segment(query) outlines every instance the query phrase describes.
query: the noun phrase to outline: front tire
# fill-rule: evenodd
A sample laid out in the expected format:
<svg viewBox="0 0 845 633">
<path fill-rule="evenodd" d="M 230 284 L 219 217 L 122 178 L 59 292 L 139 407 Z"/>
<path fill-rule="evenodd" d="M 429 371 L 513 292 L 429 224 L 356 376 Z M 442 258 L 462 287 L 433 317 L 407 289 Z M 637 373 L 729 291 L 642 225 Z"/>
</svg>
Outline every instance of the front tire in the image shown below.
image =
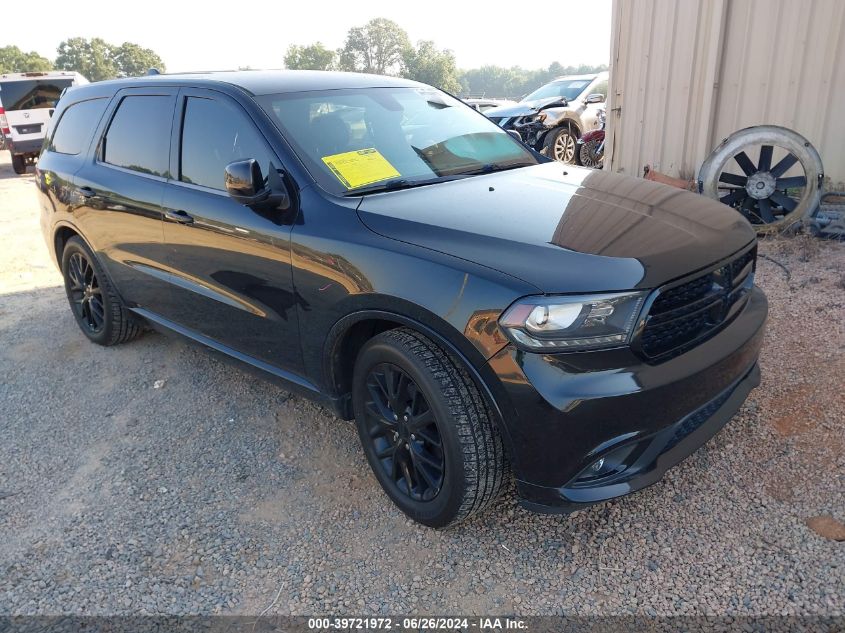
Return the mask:
<svg viewBox="0 0 845 633">
<path fill-rule="evenodd" d="M 452 526 L 482 511 L 498 497 L 505 477 L 506 461 L 501 437 L 493 423 L 487 406 L 478 388 L 461 363 L 427 337 L 407 328 L 385 331 L 367 342 L 358 355 L 353 376 L 353 402 L 358 432 L 370 466 L 384 491 L 402 511 L 417 522 L 436 528 Z"/>
<path fill-rule="evenodd" d="M 25 159 L 23 155 L 18 155 L 12 154 L 12 166 L 15 173 L 19 175 L 22 175 L 26 173 L 26 163 Z"/>
<path fill-rule="evenodd" d="M 576 146 L 577 138 L 569 127 L 562 127 L 548 132 L 543 142 L 543 153 L 554 160 L 568 164 L 573 164 L 576 159 Z"/>
<path fill-rule="evenodd" d="M 89 340 L 100 345 L 109 346 L 128 341 L 137 337 L 142 331 L 140 325 L 123 305 L 120 299 L 93 253 L 81 238 L 74 236 L 68 240 L 62 253 L 62 269 L 67 297 L 72 311 L 79 327 Z"/>
</svg>

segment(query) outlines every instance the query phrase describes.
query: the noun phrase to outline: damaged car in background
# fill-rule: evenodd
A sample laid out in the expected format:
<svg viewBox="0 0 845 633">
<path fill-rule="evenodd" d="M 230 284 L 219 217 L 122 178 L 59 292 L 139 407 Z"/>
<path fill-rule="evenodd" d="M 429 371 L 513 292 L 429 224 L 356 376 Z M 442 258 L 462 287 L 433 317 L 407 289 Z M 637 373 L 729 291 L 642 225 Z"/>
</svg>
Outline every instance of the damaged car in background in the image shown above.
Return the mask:
<svg viewBox="0 0 845 633">
<path fill-rule="evenodd" d="M 495 108 L 483 112 L 487 117 L 505 130 L 517 132 L 524 143 L 545 155 L 564 163 L 574 163 L 576 159 L 576 143 L 583 133 L 599 126 L 598 115 L 607 98 L 608 72 L 594 74 L 560 77 L 527 95 L 515 106 Z"/>
</svg>

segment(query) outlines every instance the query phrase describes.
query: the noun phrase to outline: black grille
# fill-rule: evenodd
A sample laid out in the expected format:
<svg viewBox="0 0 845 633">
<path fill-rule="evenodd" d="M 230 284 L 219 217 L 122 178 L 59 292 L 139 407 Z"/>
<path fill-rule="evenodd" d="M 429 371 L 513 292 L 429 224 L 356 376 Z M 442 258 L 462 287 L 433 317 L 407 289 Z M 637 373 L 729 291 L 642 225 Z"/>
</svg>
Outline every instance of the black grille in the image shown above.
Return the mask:
<svg viewBox="0 0 845 633">
<path fill-rule="evenodd" d="M 641 347 L 644 354 L 651 359 L 664 359 L 678 355 L 702 342 L 714 334 L 730 320 L 752 286 L 756 255 L 756 247 L 726 264 L 680 285 L 661 291 L 651 306 L 641 338 Z"/>
</svg>

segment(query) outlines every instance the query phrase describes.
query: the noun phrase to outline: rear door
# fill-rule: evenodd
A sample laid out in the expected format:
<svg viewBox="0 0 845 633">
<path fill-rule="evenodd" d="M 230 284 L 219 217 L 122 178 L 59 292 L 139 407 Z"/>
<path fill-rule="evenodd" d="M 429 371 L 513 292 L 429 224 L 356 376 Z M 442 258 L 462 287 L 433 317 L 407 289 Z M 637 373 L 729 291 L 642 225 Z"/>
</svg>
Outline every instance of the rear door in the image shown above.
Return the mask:
<svg viewBox="0 0 845 633">
<path fill-rule="evenodd" d="M 0 80 L 0 101 L 3 105 L 8 123 L 9 135 L 15 145 L 27 152 L 37 152 L 45 135 L 50 120 L 62 91 L 73 84 L 74 76 L 49 78 L 17 78 L 9 80 Z"/>
<path fill-rule="evenodd" d="M 80 229 L 97 252 L 122 296 L 130 307 L 141 306 L 155 311 L 158 299 L 168 287 L 165 275 L 161 202 L 165 183 L 169 175 L 169 149 L 176 93 L 176 88 L 150 88 L 146 89 L 123 89 L 116 94 L 97 132 L 97 141 L 74 178 L 74 189 L 78 205 L 73 212 Z"/>
<path fill-rule="evenodd" d="M 257 160 L 265 177 L 271 169 L 282 169 L 282 163 L 245 109 L 231 97 L 213 90 L 182 89 L 179 96 L 173 143 L 174 151 L 171 166 L 173 177 L 166 188 L 163 204 L 165 211 L 164 232 L 170 270 L 174 275 L 164 317 L 236 351 L 297 374 L 301 367 L 296 296 L 293 290 L 290 251 L 291 218 L 285 218 L 283 212 L 259 212 L 235 202 L 224 189 L 224 168 L 231 162 L 253 158 Z"/>
</svg>

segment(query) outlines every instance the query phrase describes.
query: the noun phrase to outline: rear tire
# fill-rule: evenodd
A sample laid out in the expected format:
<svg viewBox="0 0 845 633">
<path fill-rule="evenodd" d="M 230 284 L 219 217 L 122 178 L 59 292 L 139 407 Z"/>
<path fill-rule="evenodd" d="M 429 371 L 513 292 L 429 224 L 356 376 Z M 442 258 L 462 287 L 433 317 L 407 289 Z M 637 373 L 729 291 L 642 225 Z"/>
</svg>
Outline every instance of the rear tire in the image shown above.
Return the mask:
<svg viewBox="0 0 845 633">
<path fill-rule="evenodd" d="M 367 342 L 358 355 L 353 375 L 353 405 L 360 438 L 369 463 L 378 481 L 391 500 L 409 517 L 422 524 L 436 528 L 452 526 L 486 509 L 500 494 L 507 468 L 502 438 L 494 425 L 488 408 L 477 386 L 460 362 L 426 336 L 405 327 L 384 332 Z"/>
<path fill-rule="evenodd" d="M 72 311 L 79 327 L 89 340 L 100 345 L 109 346 L 135 339 L 143 330 L 138 322 L 125 307 L 104 272 L 94 254 L 81 238 L 75 236 L 68 239 L 62 254 L 62 272 L 64 277 L 66 294 Z"/>
<path fill-rule="evenodd" d="M 26 173 L 26 163 L 25 159 L 23 155 L 18 155 L 12 154 L 12 166 L 15 173 L 19 175 L 22 175 Z"/>
</svg>

